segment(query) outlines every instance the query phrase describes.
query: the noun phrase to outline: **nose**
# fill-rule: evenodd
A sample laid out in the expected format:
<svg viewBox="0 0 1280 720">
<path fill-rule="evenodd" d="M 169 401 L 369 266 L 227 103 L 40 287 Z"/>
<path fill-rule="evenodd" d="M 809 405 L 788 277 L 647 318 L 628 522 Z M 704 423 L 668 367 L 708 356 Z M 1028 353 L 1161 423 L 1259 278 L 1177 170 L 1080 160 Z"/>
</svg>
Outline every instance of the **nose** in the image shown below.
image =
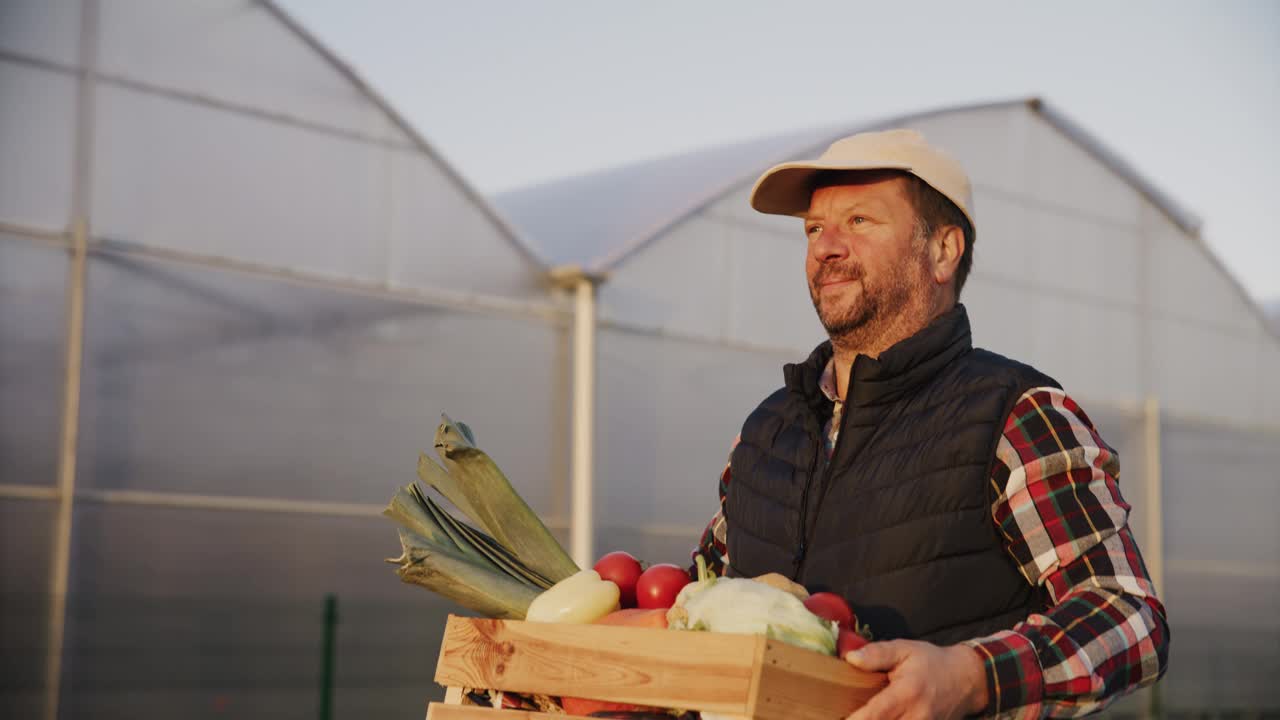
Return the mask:
<svg viewBox="0 0 1280 720">
<path fill-rule="evenodd" d="M 825 229 L 818 233 L 818 236 L 811 241 L 811 253 L 814 259 L 820 263 L 841 260 L 849 256 L 850 250 L 848 240 L 840 231 L 838 227 L 830 230 Z"/>
</svg>

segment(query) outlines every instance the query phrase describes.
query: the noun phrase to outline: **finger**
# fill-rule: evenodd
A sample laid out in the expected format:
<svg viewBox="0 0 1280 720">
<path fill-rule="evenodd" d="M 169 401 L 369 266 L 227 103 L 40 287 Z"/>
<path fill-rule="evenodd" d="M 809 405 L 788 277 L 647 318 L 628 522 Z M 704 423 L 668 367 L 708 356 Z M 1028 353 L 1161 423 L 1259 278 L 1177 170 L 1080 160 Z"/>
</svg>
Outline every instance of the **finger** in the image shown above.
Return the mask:
<svg viewBox="0 0 1280 720">
<path fill-rule="evenodd" d="M 886 641 L 884 642 L 874 642 L 846 654 L 844 659 L 852 665 L 863 670 L 873 672 L 882 672 L 891 670 L 904 660 L 909 653 L 910 644 L 902 641 Z"/>
<path fill-rule="evenodd" d="M 895 720 L 903 715 L 906 709 L 906 704 L 901 692 L 897 690 L 891 684 L 876 694 L 862 707 L 849 716 L 846 720 Z"/>
</svg>

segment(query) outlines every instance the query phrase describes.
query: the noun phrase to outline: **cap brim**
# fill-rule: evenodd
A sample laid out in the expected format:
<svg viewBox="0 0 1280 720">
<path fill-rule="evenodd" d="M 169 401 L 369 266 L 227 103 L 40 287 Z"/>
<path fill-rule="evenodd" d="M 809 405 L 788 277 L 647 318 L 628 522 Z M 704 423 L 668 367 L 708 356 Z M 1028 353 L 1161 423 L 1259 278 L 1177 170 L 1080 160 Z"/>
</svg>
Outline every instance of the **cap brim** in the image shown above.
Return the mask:
<svg viewBox="0 0 1280 720">
<path fill-rule="evenodd" d="M 761 213 L 803 217 L 808 211 L 814 176 L 821 171 L 894 170 L 912 171 L 911 165 L 901 163 L 896 164 L 880 162 L 861 164 L 844 162 L 836 163 L 826 163 L 812 161 L 782 163 L 767 170 L 756 182 L 750 194 L 750 205 Z"/>
</svg>

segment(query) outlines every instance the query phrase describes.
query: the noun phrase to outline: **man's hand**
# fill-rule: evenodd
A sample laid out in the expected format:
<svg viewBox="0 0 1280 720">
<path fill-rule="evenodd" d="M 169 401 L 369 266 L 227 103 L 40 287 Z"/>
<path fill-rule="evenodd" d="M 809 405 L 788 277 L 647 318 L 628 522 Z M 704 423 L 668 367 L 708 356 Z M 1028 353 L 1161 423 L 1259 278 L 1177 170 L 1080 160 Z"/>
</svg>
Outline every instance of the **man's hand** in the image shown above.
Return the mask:
<svg viewBox="0 0 1280 720">
<path fill-rule="evenodd" d="M 986 674 L 982 660 L 974 649 L 961 645 L 942 647 L 925 642 L 895 640 L 872 643 L 858 650 L 847 653 L 845 660 L 862 670 L 888 673 L 889 684 L 846 720 L 870 720 L 882 718 L 921 720 L 936 718 L 958 718 L 981 711 L 987 704 Z"/>
</svg>

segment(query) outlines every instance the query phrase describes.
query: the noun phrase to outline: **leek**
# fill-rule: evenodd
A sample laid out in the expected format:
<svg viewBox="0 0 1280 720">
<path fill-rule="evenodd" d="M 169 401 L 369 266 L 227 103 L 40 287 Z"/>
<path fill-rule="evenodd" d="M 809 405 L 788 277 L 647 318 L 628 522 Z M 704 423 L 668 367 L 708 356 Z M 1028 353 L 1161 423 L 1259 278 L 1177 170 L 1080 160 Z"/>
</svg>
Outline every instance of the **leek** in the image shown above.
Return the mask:
<svg viewBox="0 0 1280 720">
<path fill-rule="evenodd" d="M 436 433 L 435 446 L 451 479 L 475 514 L 469 516 L 483 527 L 526 566 L 553 582 L 557 582 L 580 570 L 538 517 L 513 488 L 507 478 L 487 454 L 472 443 L 472 435 L 445 416 Z M 462 504 L 458 507 L 468 513 Z"/>
<path fill-rule="evenodd" d="M 523 619 L 533 599 L 557 582 L 578 572 L 576 566 L 494 463 L 475 443 L 475 436 L 469 427 L 445 416 L 435 435 L 435 446 L 444 466 L 423 454 L 418 461 L 419 478 L 480 527 L 474 527 L 455 516 L 413 483 L 397 490 L 383 514 L 400 525 L 401 556 L 387 561 L 398 566 L 397 573 L 404 582 L 421 585 L 463 606 L 491 617 Z"/>
</svg>

